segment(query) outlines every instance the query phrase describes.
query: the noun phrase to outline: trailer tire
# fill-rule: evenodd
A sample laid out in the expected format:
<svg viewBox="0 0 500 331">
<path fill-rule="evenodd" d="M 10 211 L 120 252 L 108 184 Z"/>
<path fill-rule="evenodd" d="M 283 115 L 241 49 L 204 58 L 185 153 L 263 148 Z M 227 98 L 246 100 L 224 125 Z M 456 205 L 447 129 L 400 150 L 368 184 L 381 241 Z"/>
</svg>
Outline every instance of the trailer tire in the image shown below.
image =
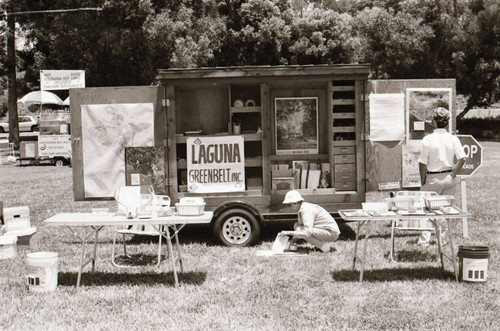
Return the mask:
<svg viewBox="0 0 500 331">
<path fill-rule="evenodd" d="M 260 226 L 255 216 L 247 210 L 238 208 L 228 209 L 218 216 L 213 227 L 214 236 L 227 246 L 247 246 L 256 242 L 260 235 Z"/>
</svg>

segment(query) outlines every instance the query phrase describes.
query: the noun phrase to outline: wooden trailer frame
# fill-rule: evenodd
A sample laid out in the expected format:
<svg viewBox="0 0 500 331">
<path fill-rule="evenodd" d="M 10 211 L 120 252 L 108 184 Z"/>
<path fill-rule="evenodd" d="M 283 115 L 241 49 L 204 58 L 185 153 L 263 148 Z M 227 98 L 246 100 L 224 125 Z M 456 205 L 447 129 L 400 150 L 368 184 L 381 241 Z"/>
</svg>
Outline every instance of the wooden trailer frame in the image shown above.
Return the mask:
<svg viewBox="0 0 500 331">
<path fill-rule="evenodd" d="M 287 189 L 283 189 L 291 179 L 282 177 L 281 166 L 292 168 L 296 162 L 303 161 L 329 174 L 327 188 L 305 188 L 300 190 L 306 201 L 320 204 L 338 219 L 338 209 L 355 208 L 365 201 L 367 191 L 380 191 L 379 182 L 397 180 L 395 172 L 401 173 L 401 148 L 397 144 L 369 143 L 368 97 L 370 93 L 402 93 L 408 87 L 444 86 L 453 89 L 453 102 L 455 97 L 455 80 L 377 81 L 369 81 L 370 64 L 353 65 L 248 66 L 242 67 L 179 69 L 158 70 L 159 86 L 70 89 L 74 187 L 75 200 L 89 200 L 85 194 L 82 137 L 82 104 L 114 104 L 140 102 L 152 102 L 154 110 L 154 146 L 165 149 L 165 164 L 166 192 L 174 203 L 183 197 L 202 196 L 206 203 L 206 209 L 215 212 L 212 223 L 215 235 L 226 245 L 249 245 L 258 239 L 262 222 L 270 220 L 293 221 L 297 216 L 282 202 Z M 185 182 L 187 138 L 198 134 L 203 137 L 243 135 L 245 147 L 245 190 L 241 192 L 215 193 L 202 194 L 189 192 Z M 314 98 L 317 102 L 317 125 L 318 153 L 277 154 L 275 100 Z M 240 132 L 233 132 L 233 115 L 246 117 Z M 396 167 L 380 166 L 381 157 L 391 157 Z"/>
</svg>

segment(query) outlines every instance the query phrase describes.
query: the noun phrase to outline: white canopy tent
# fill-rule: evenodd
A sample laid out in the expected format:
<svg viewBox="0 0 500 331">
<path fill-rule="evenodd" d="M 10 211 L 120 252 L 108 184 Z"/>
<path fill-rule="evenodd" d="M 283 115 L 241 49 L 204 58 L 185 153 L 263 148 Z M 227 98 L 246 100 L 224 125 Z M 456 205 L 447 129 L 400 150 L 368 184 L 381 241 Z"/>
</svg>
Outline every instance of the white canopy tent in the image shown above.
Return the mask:
<svg viewBox="0 0 500 331">
<path fill-rule="evenodd" d="M 63 105 L 63 101 L 55 94 L 51 92 L 45 91 L 34 91 L 27 94 L 17 101 L 20 103 L 25 104 L 39 104 L 41 105 L 46 104 L 50 104 Z"/>
<path fill-rule="evenodd" d="M 63 105 L 69 106 L 70 104 L 70 97 L 69 96 L 63 101 Z"/>
</svg>

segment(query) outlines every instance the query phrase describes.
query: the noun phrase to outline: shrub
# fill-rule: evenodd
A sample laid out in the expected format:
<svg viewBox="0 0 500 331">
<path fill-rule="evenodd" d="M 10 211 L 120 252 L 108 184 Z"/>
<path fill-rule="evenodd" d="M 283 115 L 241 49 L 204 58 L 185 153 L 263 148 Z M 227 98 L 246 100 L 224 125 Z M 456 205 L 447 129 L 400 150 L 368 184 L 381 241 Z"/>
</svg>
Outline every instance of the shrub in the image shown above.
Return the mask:
<svg viewBox="0 0 500 331">
<path fill-rule="evenodd" d="M 477 139 L 483 140 L 487 140 L 500 141 L 500 116 L 493 118 L 474 118 L 462 119 L 457 122 L 457 129 L 460 134 L 468 134 L 473 136 Z"/>
</svg>

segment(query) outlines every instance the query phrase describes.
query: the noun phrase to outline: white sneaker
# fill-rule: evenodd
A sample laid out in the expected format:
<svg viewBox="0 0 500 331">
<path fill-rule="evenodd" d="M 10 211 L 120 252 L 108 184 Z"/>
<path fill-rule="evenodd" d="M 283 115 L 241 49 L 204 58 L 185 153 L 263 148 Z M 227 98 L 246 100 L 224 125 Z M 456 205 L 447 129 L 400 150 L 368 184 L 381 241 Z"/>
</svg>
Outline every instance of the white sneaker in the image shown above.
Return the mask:
<svg viewBox="0 0 500 331">
<path fill-rule="evenodd" d="M 324 244 L 320 247 L 320 250 L 323 252 L 330 252 L 330 251 L 332 248 L 332 243 L 326 243 Z"/>
<path fill-rule="evenodd" d="M 426 247 L 430 245 L 430 242 L 425 240 L 422 240 L 422 238 L 419 238 L 417 243 L 418 243 L 419 246 Z"/>
</svg>

